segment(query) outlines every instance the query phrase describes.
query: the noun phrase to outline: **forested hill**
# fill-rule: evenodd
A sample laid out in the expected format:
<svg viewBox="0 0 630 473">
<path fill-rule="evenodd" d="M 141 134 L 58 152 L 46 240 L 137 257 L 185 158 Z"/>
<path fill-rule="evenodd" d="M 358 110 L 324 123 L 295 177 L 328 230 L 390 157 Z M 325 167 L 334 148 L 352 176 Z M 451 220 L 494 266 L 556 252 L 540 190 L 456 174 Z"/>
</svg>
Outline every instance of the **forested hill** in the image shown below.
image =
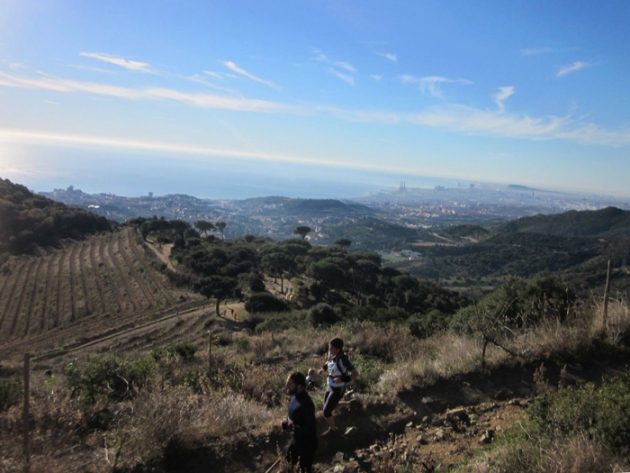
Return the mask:
<svg viewBox="0 0 630 473">
<path fill-rule="evenodd" d="M 496 230 L 510 232 L 522 232 L 571 237 L 587 236 L 594 237 L 621 238 L 630 236 L 630 211 L 625 211 L 612 206 L 603 209 L 594 211 L 569 211 L 561 214 L 526 217 L 508 222 L 499 226 Z"/>
<path fill-rule="evenodd" d="M 70 238 L 75 239 L 83 239 L 88 235 L 103 231 L 110 231 L 115 223 L 82 209 L 75 208 L 32 193 L 24 186 L 13 183 L 9 180 L 0 178 L 0 256 L 10 254 L 32 254 L 37 253 L 39 247 L 54 246 L 59 246 L 62 239 Z"/>
<path fill-rule="evenodd" d="M 237 201 L 237 205 L 258 208 L 261 214 L 266 215 L 309 218 L 326 217 L 352 217 L 372 215 L 376 213 L 373 209 L 361 204 L 351 203 L 347 203 L 334 199 L 308 199 L 280 197 L 264 197 Z"/>
</svg>

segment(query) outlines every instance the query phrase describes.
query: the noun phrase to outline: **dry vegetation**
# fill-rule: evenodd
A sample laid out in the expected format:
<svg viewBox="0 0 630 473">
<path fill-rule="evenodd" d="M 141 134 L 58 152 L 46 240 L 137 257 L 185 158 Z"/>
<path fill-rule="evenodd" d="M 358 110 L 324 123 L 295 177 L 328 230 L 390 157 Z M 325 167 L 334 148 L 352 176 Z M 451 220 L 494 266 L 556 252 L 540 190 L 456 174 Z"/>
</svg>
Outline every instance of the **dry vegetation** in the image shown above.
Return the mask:
<svg viewBox="0 0 630 473">
<path fill-rule="evenodd" d="M 287 372 L 320 365 L 328 340 L 335 335 L 343 337 L 362 376 L 353 389 L 368 418 L 391 405 L 396 414 L 401 395 L 420 397 L 440 381 L 479 373 L 482 341 L 478 336 L 443 333 L 423 340 L 413 337 L 406 326 L 379 327 L 362 321 L 326 328 L 291 329 L 276 333 L 264 332 L 258 335 L 246 329 L 246 320 L 238 324 L 215 318 L 192 343 L 140 349 L 123 363 L 141 360 L 148 376 L 146 383 L 129 378 L 120 392 L 113 381 L 107 382 L 88 399 L 86 385 L 72 384 L 62 371 L 69 358 L 36 363 L 31 397 L 32 471 L 60 472 L 83 471 L 179 471 L 168 464 L 189 453 L 197 459 L 203 450 L 207 462 L 217 461 L 221 471 L 251 471 L 272 463 L 277 441 L 282 442 L 276 423 L 284 414 L 286 398 L 281 391 Z M 622 344 L 630 326 L 630 315 L 626 302 L 619 300 L 609 304 L 608 325 L 602 326 L 601 305 L 584 306 L 574 318 L 562 323 L 547 320 L 534 327 L 512 334 L 509 346 L 518 356 L 492 345 L 486 355 L 488 371 L 552 359 L 587 360 L 603 342 L 609 351 Z M 619 471 L 627 459 L 582 434 L 557 438 L 543 444 L 544 439 L 514 447 L 515 439 L 496 442 L 497 446 L 467 461 L 463 457 L 458 468 L 463 472 Z M 14 433 L 23 431 L 19 398 L 0 414 L 1 471 L 18 471 L 22 464 L 22 439 Z M 369 471 L 423 471 L 422 457 L 406 457 L 406 461 L 380 458 Z M 103 360 L 103 356 L 85 353 L 73 362 L 83 373 Z M 1 381 L 5 384 L 19 376 L 19 364 L 4 362 Z M 385 430 L 406 418 L 400 413 L 378 421 Z M 238 455 L 244 444 L 251 455 L 250 464 Z M 317 406 L 322 406 L 318 390 L 313 396 Z M 378 429 L 370 434 L 375 442 L 380 435 Z M 320 462 L 318 472 L 332 467 Z M 44 369 L 52 369 L 52 378 L 43 373 Z M 529 427 L 522 423 L 518 429 L 526 432 Z M 525 435 L 532 437 L 540 434 L 531 431 Z"/>
</svg>

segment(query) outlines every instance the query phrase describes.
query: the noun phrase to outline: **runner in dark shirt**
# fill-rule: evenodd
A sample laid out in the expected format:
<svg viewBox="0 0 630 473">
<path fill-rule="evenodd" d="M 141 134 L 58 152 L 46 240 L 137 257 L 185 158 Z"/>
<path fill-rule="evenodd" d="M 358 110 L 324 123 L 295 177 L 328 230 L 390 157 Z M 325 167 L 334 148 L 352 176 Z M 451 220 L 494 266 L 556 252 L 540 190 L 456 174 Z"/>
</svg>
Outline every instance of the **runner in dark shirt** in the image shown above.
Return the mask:
<svg viewBox="0 0 630 473">
<path fill-rule="evenodd" d="M 292 432 L 292 436 L 287 453 L 287 460 L 294 465 L 299 462 L 300 467 L 300 471 L 310 473 L 314 457 L 318 445 L 317 432 L 315 413 L 315 408 L 311 398 L 305 390 L 306 386 L 306 381 L 305 376 L 301 373 L 297 372 L 290 375 L 287 379 L 285 386 L 285 391 L 289 394 L 293 395 L 290 402 L 288 413 L 288 419 L 282 422 L 282 426 L 284 430 L 288 430 Z"/>
</svg>

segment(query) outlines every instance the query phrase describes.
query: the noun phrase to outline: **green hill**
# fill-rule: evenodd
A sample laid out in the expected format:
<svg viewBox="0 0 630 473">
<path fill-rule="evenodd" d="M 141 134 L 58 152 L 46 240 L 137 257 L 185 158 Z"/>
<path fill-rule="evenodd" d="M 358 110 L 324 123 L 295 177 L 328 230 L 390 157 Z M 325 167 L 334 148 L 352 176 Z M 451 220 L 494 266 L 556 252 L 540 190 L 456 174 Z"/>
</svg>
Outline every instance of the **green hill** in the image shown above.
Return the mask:
<svg viewBox="0 0 630 473">
<path fill-rule="evenodd" d="M 570 237 L 583 236 L 615 238 L 621 238 L 630 236 L 630 211 L 626 211 L 613 207 L 608 207 L 604 209 L 593 211 L 569 211 L 561 214 L 551 215 L 541 215 L 530 217 L 526 217 L 508 222 L 497 227 L 497 231 L 535 233 Z"/>
<path fill-rule="evenodd" d="M 112 223 L 103 217 L 97 216 L 85 210 L 67 206 L 31 192 L 24 186 L 13 183 L 9 180 L 0 178 L 0 244 L 0 255 L 7 254 L 32 254 L 37 253 L 39 247 L 52 246 L 56 247 L 60 245 L 61 240 L 68 238 L 81 239 L 88 235 L 104 231 L 111 231 Z"/>
</svg>

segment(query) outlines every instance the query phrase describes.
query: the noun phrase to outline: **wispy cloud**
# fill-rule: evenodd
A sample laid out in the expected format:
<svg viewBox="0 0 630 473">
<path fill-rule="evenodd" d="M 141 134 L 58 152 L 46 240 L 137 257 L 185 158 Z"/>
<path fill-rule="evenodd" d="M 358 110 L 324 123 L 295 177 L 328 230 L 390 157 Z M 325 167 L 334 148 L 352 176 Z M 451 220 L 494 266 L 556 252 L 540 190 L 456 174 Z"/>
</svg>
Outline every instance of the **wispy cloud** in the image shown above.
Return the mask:
<svg viewBox="0 0 630 473">
<path fill-rule="evenodd" d="M 391 61 L 396 63 L 397 61 L 397 54 L 389 53 L 377 53 L 381 56 Z"/>
<path fill-rule="evenodd" d="M 403 84 L 408 84 L 417 85 L 420 90 L 424 93 L 427 93 L 436 97 L 443 98 L 443 96 L 440 85 L 446 83 L 453 83 L 465 85 L 472 84 L 472 81 L 460 78 L 456 79 L 452 79 L 438 76 L 430 76 L 419 78 L 414 77 L 410 75 L 404 75 L 401 77 Z"/>
<path fill-rule="evenodd" d="M 132 60 L 128 60 L 118 56 L 102 53 L 81 52 L 79 55 L 84 57 L 88 57 L 94 59 L 104 62 L 113 64 L 124 68 L 128 70 L 133 71 L 154 74 L 158 74 L 153 70 L 151 69 L 148 63 Z"/>
<path fill-rule="evenodd" d="M 500 111 L 504 111 L 504 106 L 503 102 L 508 98 L 514 94 L 514 86 L 507 86 L 505 87 L 500 87 L 498 92 L 493 95 L 493 100 L 498 106 Z"/>
<path fill-rule="evenodd" d="M 354 85 L 354 77 L 346 73 L 340 71 L 336 68 L 340 68 L 350 73 L 355 73 L 356 71 L 355 67 L 349 63 L 344 61 L 334 61 L 329 59 L 324 53 L 317 49 L 312 52 L 316 55 L 312 59 L 315 61 L 324 63 L 328 65 L 327 71 L 349 84 Z"/>
<path fill-rule="evenodd" d="M 8 65 L 10 69 L 16 71 L 26 69 L 27 67 L 25 64 L 21 63 L 12 63 Z"/>
<path fill-rule="evenodd" d="M 256 112 L 278 112 L 303 113 L 300 109 L 286 104 L 261 100 L 226 97 L 221 95 L 188 93 L 172 89 L 158 88 L 154 87 L 141 89 L 123 87 L 91 82 L 83 82 L 52 77 L 32 78 L 12 75 L 0 71 L 0 86 L 14 87 L 18 88 L 51 90 L 59 92 L 81 92 L 133 100 L 170 100 L 197 107 Z"/>
<path fill-rule="evenodd" d="M 557 74 L 557 77 L 561 77 L 567 74 L 574 72 L 575 72 L 591 65 L 590 64 L 585 62 L 578 61 L 570 65 L 561 67 Z"/>
<path fill-rule="evenodd" d="M 88 93 L 130 100 L 168 100 L 195 107 L 262 113 L 281 113 L 305 116 L 323 114 L 343 120 L 390 125 L 409 123 L 458 133 L 535 140 L 561 139 L 581 143 L 618 147 L 630 145 L 630 129 L 606 129 L 582 119 L 576 119 L 570 115 L 537 117 L 505 112 L 502 103 L 514 94 L 514 86 L 501 87 L 492 97 L 500 110 L 485 110 L 459 104 L 445 104 L 413 113 L 402 113 L 391 111 L 348 110 L 332 106 L 294 106 L 282 103 L 251 99 L 229 97 L 213 94 L 197 94 L 162 88 L 129 88 L 97 83 L 68 80 L 50 76 L 30 77 L 19 76 L 0 71 L 0 86 L 54 91 L 62 93 Z"/>
<path fill-rule="evenodd" d="M 203 146 L 193 146 L 175 143 L 106 138 L 97 136 L 54 133 L 44 131 L 15 129 L 0 129 L 0 140 L 7 141 L 31 143 L 36 142 L 62 144 L 69 146 L 86 146 L 141 150 L 148 150 L 177 155 L 186 154 L 238 159 L 328 166 L 337 168 L 366 169 L 385 171 L 397 170 L 404 171 L 408 168 L 393 168 L 387 164 L 382 165 L 338 159 L 260 152 L 247 150 L 229 149 L 220 149 Z"/>
<path fill-rule="evenodd" d="M 235 63 L 230 61 L 225 61 L 224 65 L 234 72 L 244 76 L 256 82 L 261 83 L 277 90 L 280 88 L 272 82 L 260 78 L 251 74 L 245 70 L 236 65 Z"/>
<path fill-rule="evenodd" d="M 201 84 L 214 89 L 225 92 L 244 98 L 244 96 L 237 90 L 219 86 L 213 83 L 206 80 L 198 74 L 194 74 L 193 76 L 187 77 L 190 81 Z"/>
<path fill-rule="evenodd" d="M 114 71 L 106 69 L 91 66 L 79 65 L 70 65 L 70 67 L 81 70 L 93 72 L 112 74 L 114 74 Z"/>
<path fill-rule="evenodd" d="M 376 82 L 380 82 L 380 81 L 382 78 L 382 76 L 378 75 L 373 75 L 369 76 L 372 77 Z"/>
<path fill-rule="evenodd" d="M 333 63 L 337 66 L 350 72 L 356 72 L 356 69 L 350 64 L 346 62 L 340 61 Z"/>
<path fill-rule="evenodd" d="M 329 70 L 329 72 L 345 82 L 351 85 L 354 85 L 354 77 L 347 74 L 345 74 L 331 67 L 327 69 Z"/>
<path fill-rule="evenodd" d="M 218 73 L 213 71 L 203 71 L 203 73 L 215 78 L 218 79 L 222 80 L 222 76 Z"/>
</svg>

